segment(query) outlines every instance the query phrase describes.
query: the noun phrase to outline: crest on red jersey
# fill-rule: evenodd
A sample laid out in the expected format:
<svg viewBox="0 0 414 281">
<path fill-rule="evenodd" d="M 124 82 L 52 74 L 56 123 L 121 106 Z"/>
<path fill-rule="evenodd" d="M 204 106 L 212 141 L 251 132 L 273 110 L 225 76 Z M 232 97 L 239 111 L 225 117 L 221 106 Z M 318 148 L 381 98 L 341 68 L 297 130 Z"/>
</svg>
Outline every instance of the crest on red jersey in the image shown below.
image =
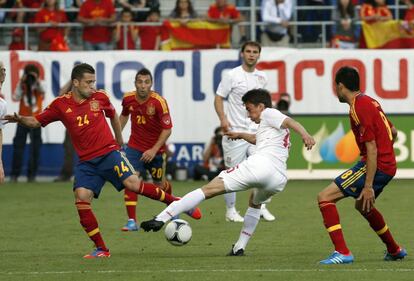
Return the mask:
<svg viewBox="0 0 414 281">
<path fill-rule="evenodd" d="M 168 115 L 164 115 L 162 118 L 163 123 L 167 125 L 170 125 L 171 121 L 170 116 Z"/>
<path fill-rule="evenodd" d="M 155 106 L 153 104 L 149 104 L 147 107 L 147 111 L 146 114 L 150 116 L 155 115 Z"/>
<path fill-rule="evenodd" d="M 90 110 L 93 111 L 98 111 L 100 110 L 99 101 L 93 100 L 91 101 L 90 102 Z"/>
</svg>

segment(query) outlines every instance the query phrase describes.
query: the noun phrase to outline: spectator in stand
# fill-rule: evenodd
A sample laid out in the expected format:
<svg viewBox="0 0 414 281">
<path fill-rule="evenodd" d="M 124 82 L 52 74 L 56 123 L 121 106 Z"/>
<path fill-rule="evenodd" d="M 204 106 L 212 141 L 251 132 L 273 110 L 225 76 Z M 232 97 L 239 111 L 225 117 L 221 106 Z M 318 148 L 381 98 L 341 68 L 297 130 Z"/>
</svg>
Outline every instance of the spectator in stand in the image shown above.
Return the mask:
<svg viewBox="0 0 414 281">
<path fill-rule="evenodd" d="M 267 24 L 264 29 L 264 31 L 261 36 L 261 42 L 263 46 L 277 46 L 288 47 L 289 43 L 289 38 L 288 31 L 289 21 L 292 15 L 292 0 L 263 0 L 261 7 L 261 15 L 262 21 Z"/>
<path fill-rule="evenodd" d="M 404 0 L 404 2 L 407 6 L 408 8 L 405 13 L 404 20 L 402 23 L 402 27 L 409 33 L 412 34 L 414 30 L 414 0 Z"/>
<path fill-rule="evenodd" d="M 169 16 L 170 19 L 175 20 L 179 20 L 182 24 L 186 24 L 189 20 L 198 18 L 198 14 L 197 13 L 194 9 L 191 0 L 176 0 L 175 8 L 172 11 Z"/>
<path fill-rule="evenodd" d="M 214 135 L 208 145 L 204 151 L 203 156 L 203 165 L 199 165 L 195 166 L 194 171 L 194 180 L 199 180 L 201 179 L 210 181 L 217 176 L 221 171 L 225 169 L 223 154 L 222 140 L 223 136 L 223 130 L 221 127 L 217 127 L 214 131 Z"/>
<path fill-rule="evenodd" d="M 81 5 L 78 16 L 78 21 L 84 24 L 83 35 L 82 37 L 84 46 L 84 50 L 110 50 L 112 29 L 110 25 L 116 20 L 115 8 L 112 0 L 87 0 Z"/>
<path fill-rule="evenodd" d="M 39 36 L 39 40 L 38 51 L 47 51 L 51 50 L 52 41 L 59 38 L 64 41 L 69 32 L 69 27 L 57 27 L 56 25 L 60 23 L 64 23 L 68 22 L 66 14 L 63 10 L 59 9 L 59 4 L 57 0 L 45 0 L 42 9 L 37 12 L 34 19 L 35 23 L 49 23 L 53 25 L 50 27 L 38 27 Z"/>
<path fill-rule="evenodd" d="M 139 22 L 143 22 L 146 21 L 149 15 L 152 10 L 158 10 L 160 9 L 160 5 L 159 0 L 118 0 L 121 5 L 121 6 L 126 7 L 130 6 L 130 8 L 136 8 L 147 9 L 144 11 L 138 11 L 135 16 L 135 21 Z"/>
<path fill-rule="evenodd" d="M 6 18 L 7 15 L 8 17 L 8 13 L 4 11 L 1 10 L 2 9 L 12 8 L 15 3 L 15 1 L 13 0 L 0 0 L 0 19 L 0 23 L 4 23 Z"/>
<path fill-rule="evenodd" d="M 12 40 L 10 44 L 8 49 L 11 50 L 25 50 L 24 32 L 23 29 L 19 28 L 15 28 L 12 33 Z"/>
<path fill-rule="evenodd" d="M 85 0 L 63 0 L 63 5 L 59 6 L 65 11 L 69 22 L 73 22 L 76 21 L 78 15 L 78 11 L 68 11 L 68 9 L 80 8 L 80 7 L 84 1 Z"/>
<path fill-rule="evenodd" d="M 40 9 L 44 1 L 45 0 L 16 0 L 16 4 L 15 7 L 18 8 Z M 25 22 L 31 23 L 34 22 L 34 18 L 35 14 L 34 12 L 27 12 L 20 11 L 22 12 L 17 12 L 17 14 L 16 21 L 20 23 Z"/>
<path fill-rule="evenodd" d="M 133 22 L 133 13 L 131 9 L 127 8 L 123 8 L 120 15 L 120 21 L 116 23 L 116 27 L 114 30 L 114 40 L 116 44 L 116 49 L 121 50 L 136 50 L 136 43 L 138 36 L 138 28 L 135 26 L 129 24 Z M 127 35 L 125 39 L 125 34 Z"/>
<path fill-rule="evenodd" d="M 393 18 L 392 14 L 390 10 L 386 4 L 385 0 L 365 0 L 361 7 L 360 14 L 361 20 L 366 22 L 367 23 L 373 23 L 379 21 L 383 21 L 392 20 Z"/>
<path fill-rule="evenodd" d="M 333 48 L 348 49 L 355 49 L 357 40 L 355 34 L 356 34 L 355 17 L 355 7 L 351 0 L 338 0 L 337 5 L 337 9 L 333 11 L 332 18 L 335 22 L 331 44 Z"/>
<path fill-rule="evenodd" d="M 232 24 L 230 23 L 237 23 L 242 21 L 243 19 L 240 13 L 234 5 L 227 3 L 227 0 L 216 0 L 209 8 L 207 14 L 209 20 L 219 22 Z M 247 41 L 245 27 L 241 25 L 239 26 L 240 36 L 240 43 Z"/>
<path fill-rule="evenodd" d="M 143 26 L 139 26 L 139 33 L 141 50 L 158 50 L 160 49 L 161 37 L 161 26 L 149 25 L 145 25 Z M 160 22 L 160 11 L 158 10 L 151 10 L 146 21 L 146 22 L 157 23 L 155 22 Z"/>
<path fill-rule="evenodd" d="M 27 135 L 30 135 L 31 147 L 27 172 L 28 182 L 34 182 L 37 173 L 40 149 L 42 143 L 41 134 L 41 128 L 29 128 L 19 124 L 17 124 L 16 133 L 13 142 L 13 156 L 11 176 L 11 181 L 16 182 L 21 172 L 24 150 L 26 143 Z M 37 66 L 32 64 L 27 64 L 24 69 L 24 73 L 17 86 L 13 96 L 14 100 L 20 101 L 19 110 L 19 115 L 24 116 L 33 116 L 41 112 L 45 93 L 40 80 L 40 72 Z"/>
</svg>

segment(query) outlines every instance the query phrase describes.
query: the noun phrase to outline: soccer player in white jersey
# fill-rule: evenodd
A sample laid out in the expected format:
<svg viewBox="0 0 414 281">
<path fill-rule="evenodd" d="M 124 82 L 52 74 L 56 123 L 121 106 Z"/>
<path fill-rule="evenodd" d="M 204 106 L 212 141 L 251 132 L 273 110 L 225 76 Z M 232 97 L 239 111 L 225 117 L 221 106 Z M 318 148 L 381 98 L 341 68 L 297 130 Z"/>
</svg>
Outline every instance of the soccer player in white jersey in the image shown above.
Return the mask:
<svg viewBox="0 0 414 281">
<path fill-rule="evenodd" d="M 4 170 L 2 160 L 2 153 L 3 135 L 2 131 L 4 127 L 4 125 L 3 121 L 0 121 L 0 183 L 3 183 L 5 175 L 4 174 Z M 0 93 L 1 93 L 2 86 L 5 79 L 6 73 L 3 62 L 0 61 Z M 0 118 L 1 118 L 5 115 L 7 110 L 7 106 L 6 102 L 0 94 Z"/>
<path fill-rule="evenodd" d="M 198 205 L 203 201 L 222 194 L 241 191 L 253 188 L 249 203 L 249 207 L 244 218 L 244 223 L 238 240 L 233 246 L 229 255 L 234 256 L 244 255 L 245 248 L 259 221 L 261 204 L 272 196 L 283 190 L 287 182 L 286 167 L 290 145 L 289 134 L 289 128 L 300 135 L 307 149 L 311 149 L 315 142 L 302 125 L 272 107 L 270 93 L 263 89 L 254 89 L 247 92 L 242 99 L 248 113 L 248 117 L 259 126 L 256 134 L 232 131 L 227 132 L 227 136 L 231 139 L 243 139 L 257 146 L 256 152 L 238 165 L 220 173 L 217 177 L 204 186 L 187 194 L 182 199 L 172 203 L 153 219 L 141 223 L 141 227 L 146 231 L 159 231 L 165 223 L 175 216 Z"/>
<path fill-rule="evenodd" d="M 259 43 L 252 41 L 248 41 L 242 45 L 240 54 L 242 61 L 241 65 L 228 71 L 224 76 L 217 89 L 214 104 L 222 128 L 224 133 L 231 131 L 253 133 L 257 130 L 257 126 L 249 119 L 241 98 L 249 90 L 261 88 L 265 88 L 267 82 L 267 78 L 265 72 L 255 69 L 260 56 L 261 51 L 261 47 Z M 228 137 L 224 136 L 222 142 L 223 147 L 224 161 L 226 168 L 233 167 L 240 163 L 255 151 L 255 146 L 242 139 L 232 140 Z M 226 213 L 225 217 L 227 221 L 238 222 L 243 222 L 243 218 L 236 210 L 236 193 L 224 194 L 226 205 Z M 266 221 L 272 221 L 276 219 L 268 210 L 265 204 L 262 204 L 261 215 Z M 226 110 L 224 110 L 224 99 L 227 99 Z"/>
</svg>

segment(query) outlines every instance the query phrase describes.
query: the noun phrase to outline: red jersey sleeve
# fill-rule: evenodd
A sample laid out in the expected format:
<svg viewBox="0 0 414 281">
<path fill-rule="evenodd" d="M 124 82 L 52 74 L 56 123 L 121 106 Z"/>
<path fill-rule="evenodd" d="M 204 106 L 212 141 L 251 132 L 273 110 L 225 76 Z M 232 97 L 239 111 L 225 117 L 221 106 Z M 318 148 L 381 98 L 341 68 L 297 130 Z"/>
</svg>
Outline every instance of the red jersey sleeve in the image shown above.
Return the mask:
<svg viewBox="0 0 414 281">
<path fill-rule="evenodd" d="M 61 120 L 60 117 L 62 115 L 59 109 L 59 107 L 56 101 L 53 101 L 52 103 L 41 112 L 39 114 L 35 115 L 35 118 L 40 122 L 42 127 L 44 127 L 50 123 Z"/>
<path fill-rule="evenodd" d="M 115 117 L 116 111 L 114 107 L 110 101 L 108 96 L 105 92 L 101 91 L 99 91 L 99 96 L 102 101 L 102 109 L 104 112 L 106 117 L 111 118 Z"/>
<path fill-rule="evenodd" d="M 124 97 L 122 101 L 122 110 L 121 115 L 125 116 L 129 116 L 130 114 L 129 106 L 129 102 L 127 97 Z"/>
<path fill-rule="evenodd" d="M 159 119 L 161 121 L 160 123 L 163 129 L 168 129 L 172 128 L 172 123 L 171 118 L 166 100 L 161 97 L 158 101 L 160 102 L 158 103 L 157 104 L 157 112 Z"/>
<path fill-rule="evenodd" d="M 375 115 L 378 111 L 370 101 L 366 99 L 358 99 L 355 105 L 355 112 L 359 120 L 360 124 L 359 130 L 360 138 L 360 142 L 367 142 L 375 140 Z"/>
<path fill-rule="evenodd" d="M 239 19 L 240 17 L 240 13 L 236 8 L 235 6 L 231 5 L 232 6 L 228 6 L 229 14 L 231 19 Z"/>
</svg>

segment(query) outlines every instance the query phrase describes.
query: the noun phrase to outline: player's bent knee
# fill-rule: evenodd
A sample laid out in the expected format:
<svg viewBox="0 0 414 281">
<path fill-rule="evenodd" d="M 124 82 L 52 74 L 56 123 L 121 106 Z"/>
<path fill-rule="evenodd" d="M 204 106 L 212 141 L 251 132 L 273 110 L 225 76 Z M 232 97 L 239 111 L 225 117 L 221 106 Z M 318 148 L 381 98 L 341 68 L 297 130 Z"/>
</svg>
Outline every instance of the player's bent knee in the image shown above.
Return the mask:
<svg viewBox="0 0 414 281">
<path fill-rule="evenodd" d="M 137 177 L 139 176 L 133 175 L 129 176 L 131 177 L 126 178 L 123 182 L 124 187 L 129 190 L 136 192 L 138 193 L 141 182 L 140 178 Z"/>
</svg>

